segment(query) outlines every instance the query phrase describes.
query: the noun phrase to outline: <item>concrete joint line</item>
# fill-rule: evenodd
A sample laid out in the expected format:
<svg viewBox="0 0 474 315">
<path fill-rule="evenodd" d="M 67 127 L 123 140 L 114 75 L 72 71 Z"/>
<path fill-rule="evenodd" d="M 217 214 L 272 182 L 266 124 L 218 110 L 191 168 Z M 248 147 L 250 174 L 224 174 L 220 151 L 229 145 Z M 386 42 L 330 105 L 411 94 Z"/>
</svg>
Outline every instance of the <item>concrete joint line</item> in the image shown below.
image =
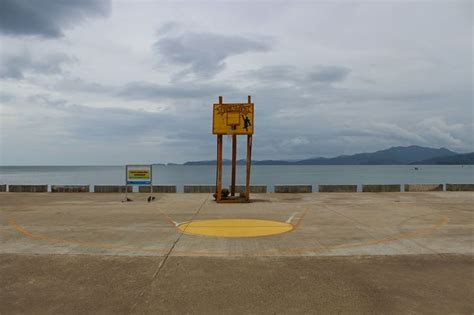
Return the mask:
<svg viewBox="0 0 474 315">
<path fill-rule="evenodd" d="M 406 240 L 416 245 L 417 246 L 424 248 L 426 250 L 430 251 L 432 254 L 437 255 L 443 257 L 443 254 L 433 249 L 418 242 L 413 239 L 408 239 Z"/>
<path fill-rule="evenodd" d="M 331 211 L 336 214 L 347 219 L 348 220 L 354 223 L 356 228 L 363 231 L 368 234 L 368 235 L 374 239 L 375 239 L 379 238 L 375 235 L 373 233 L 371 230 L 372 226 L 359 221 L 353 218 L 328 207 L 329 206 L 322 205 L 326 210 Z"/>
<path fill-rule="evenodd" d="M 170 248 L 158 266 L 150 281 L 150 283 L 144 287 L 138 296 L 137 295 L 136 301 L 132 306 L 130 310 L 131 314 L 135 309 L 138 304 L 139 298 L 143 296 L 147 288 L 151 287 L 151 286 L 154 281 L 159 275 L 169 257 L 174 249 L 181 238 L 185 233 L 187 226 L 179 235 Z M 193 221 L 194 219 L 199 213 L 203 207 L 207 202 L 209 200 L 209 196 L 208 196 L 193 215 L 189 221 Z"/>
<path fill-rule="evenodd" d="M 322 205 L 325 209 L 333 212 L 355 223 L 357 228 L 364 231 L 365 232 L 370 236 L 375 239 L 377 239 L 377 236 L 373 235 L 374 234 L 370 231 L 371 225 L 367 225 L 361 222 L 343 214 L 328 207 L 324 205 Z M 432 253 L 441 257 L 443 257 L 443 254 L 436 251 L 427 246 L 423 245 L 418 242 L 417 242 L 411 238 L 403 238 L 403 239 L 429 251 Z M 398 225 L 398 229 L 399 235 L 403 235 L 404 233 L 400 230 L 402 223 L 410 219 L 427 216 L 435 214 L 436 215 L 440 215 L 440 214 L 436 212 L 432 212 L 430 213 L 424 214 L 411 217 L 400 224 Z M 386 235 L 384 236 L 390 238 L 390 235 Z"/>
<path fill-rule="evenodd" d="M 426 217 L 426 216 L 435 215 L 441 215 L 443 214 L 439 213 L 441 211 L 435 211 L 430 213 L 414 216 L 412 216 L 398 224 L 397 227 L 399 233 L 403 233 L 402 228 L 403 225 L 408 221 L 412 219 Z M 428 246 L 422 244 L 413 239 L 408 238 L 410 239 L 406 239 L 407 241 L 412 243 L 429 251 L 436 255 L 443 257 L 443 254 L 433 249 Z"/>
</svg>

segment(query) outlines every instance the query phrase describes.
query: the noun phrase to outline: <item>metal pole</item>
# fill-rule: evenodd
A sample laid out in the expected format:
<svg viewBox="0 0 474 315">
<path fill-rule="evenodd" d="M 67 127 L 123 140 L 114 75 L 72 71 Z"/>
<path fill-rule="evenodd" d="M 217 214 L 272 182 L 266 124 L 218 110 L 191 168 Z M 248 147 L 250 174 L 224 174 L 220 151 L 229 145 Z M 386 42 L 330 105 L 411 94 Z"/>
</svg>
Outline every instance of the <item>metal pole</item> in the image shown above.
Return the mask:
<svg viewBox="0 0 474 315">
<path fill-rule="evenodd" d="M 125 201 L 128 201 L 128 167 L 126 164 L 125 169 Z"/>
<path fill-rule="evenodd" d="M 152 187 L 153 184 L 152 182 L 153 176 L 153 169 L 152 171 L 153 165 L 150 165 L 150 195 L 151 197 L 153 193 L 152 189 L 153 185 Z"/>
</svg>

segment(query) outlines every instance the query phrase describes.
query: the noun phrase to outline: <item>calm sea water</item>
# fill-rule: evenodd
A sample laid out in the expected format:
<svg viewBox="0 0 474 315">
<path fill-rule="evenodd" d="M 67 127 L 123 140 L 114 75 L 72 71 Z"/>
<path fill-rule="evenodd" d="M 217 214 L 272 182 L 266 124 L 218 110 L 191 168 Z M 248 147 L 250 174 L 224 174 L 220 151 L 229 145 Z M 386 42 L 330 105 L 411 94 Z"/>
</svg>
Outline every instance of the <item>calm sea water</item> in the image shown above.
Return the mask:
<svg viewBox="0 0 474 315">
<path fill-rule="evenodd" d="M 419 166 L 417 171 L 410 165 L 370 166 L 262 166 L 252 166 L 251 183 L 255 185 L 261 184 L 269 186 L 269 191 L 273 191 L 273 184 L 309 184 L 313 185 L 324 184 L 392 184 L 427 183 L 441 184 L 450 183 L 474 183 L 474 165 L 462 166 L 458 165 L 440 166 L 435 165 Z M 75 184 L 80 185 L 109 184 L 113 185 L 124 184 L 125 178 L 125 166 L 0 166 L 0 184 L 41 184 L 58 185 Z M 199 184 L 210 185 L 215 184 L 215 166 L 186 166 L 178 165 L 166 166 L 158 165 L 153 167 L 153 184 L 177 185 L 178 191 L 182 191 L 185 184 Z M 245 184 L 245 166 L 237 166 L 237 184 Z M 230 185 L 230 170 L 229 166 L 224 166 L 223 184 Z"/>
</svg>

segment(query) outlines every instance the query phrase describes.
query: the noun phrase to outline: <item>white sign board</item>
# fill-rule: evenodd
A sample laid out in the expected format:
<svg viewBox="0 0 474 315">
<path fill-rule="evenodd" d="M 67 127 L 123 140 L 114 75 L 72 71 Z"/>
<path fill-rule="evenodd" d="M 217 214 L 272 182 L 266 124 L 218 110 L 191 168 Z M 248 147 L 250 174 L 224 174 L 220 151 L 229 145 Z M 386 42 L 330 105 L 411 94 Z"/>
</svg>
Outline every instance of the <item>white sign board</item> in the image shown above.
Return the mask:
<svg viewBox="0 0 474 315">
<path fill-rule="evenodd" d="M 151 185 L 152 181 L 152 166 L 150 165 L 126 165 L 126 184 L 129 185 Z"/>
</svg>

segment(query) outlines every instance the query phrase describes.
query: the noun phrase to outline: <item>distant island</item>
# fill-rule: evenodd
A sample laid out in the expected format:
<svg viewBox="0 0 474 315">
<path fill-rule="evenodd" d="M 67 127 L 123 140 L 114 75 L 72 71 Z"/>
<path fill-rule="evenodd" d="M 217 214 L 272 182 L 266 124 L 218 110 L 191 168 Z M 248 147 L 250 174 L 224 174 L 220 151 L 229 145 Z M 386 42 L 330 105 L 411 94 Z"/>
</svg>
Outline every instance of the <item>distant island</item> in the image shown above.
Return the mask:
<svg viewBox="0 0 474 315">
<path fill-rule="evenodd" d="M 343 155 L 331 158 L 317 157 L 306 159 L 293 161 L 281 160 L 252 160 L 252 165 L 474 165 L 474 152 L 462 154 L 454 152 L 445 148 L 431 148 L 412 145 L 404 147 L 400 146 L 374 152 L 370 153 L 360 153 L 352 155 Z M 183 165 L 216 165 L 216 160 L 210 160 L 206 161 L 191 161 L 183 163 Z M 237 165 L 245 165 L 245 160 L 238 160 Z M 232 164 L 230 160 L 223 160 L 224 165 Z"/>
</svg>

